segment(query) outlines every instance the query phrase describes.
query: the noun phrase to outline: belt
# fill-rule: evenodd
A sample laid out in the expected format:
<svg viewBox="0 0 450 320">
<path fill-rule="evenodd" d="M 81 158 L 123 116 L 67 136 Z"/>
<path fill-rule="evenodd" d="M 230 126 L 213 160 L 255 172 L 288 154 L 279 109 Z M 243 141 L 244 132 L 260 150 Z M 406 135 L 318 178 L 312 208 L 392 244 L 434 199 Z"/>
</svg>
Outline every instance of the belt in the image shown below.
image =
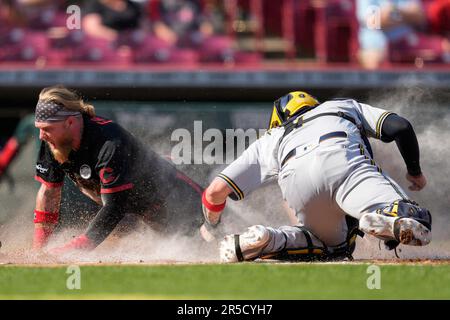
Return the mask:
<svg viewBox="0 0 450 320">
<path fill-rule="evenodd" d="M 327 134 L 323 135 L 319 137 L 319 144 L 324 141 L 333 138 L 347 138 L 347 133 L 343 131 L 334 131 L 336 132 L 331 132 Z M 281 163 L 281 167 L 283 167 L 286 163 L 289 160 L 296 155 L 297 155 L 297 149 L 299 148 L 294 148 L 288 153 L 282 161 Z M 308 147 L 305 147 L 305 151 L 306 149 Z"/>
</svg>

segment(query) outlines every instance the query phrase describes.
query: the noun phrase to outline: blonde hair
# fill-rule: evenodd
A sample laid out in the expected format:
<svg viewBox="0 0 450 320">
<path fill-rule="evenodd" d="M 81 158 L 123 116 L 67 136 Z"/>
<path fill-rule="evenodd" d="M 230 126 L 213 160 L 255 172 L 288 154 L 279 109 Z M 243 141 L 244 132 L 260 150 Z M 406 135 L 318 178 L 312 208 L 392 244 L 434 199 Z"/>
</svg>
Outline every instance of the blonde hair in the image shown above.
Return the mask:
<svg viewBox="0 0 450 320">
<path fill-rule="evenodd" d="M 79 96 L 75 91 L 68 89 L 61 85 L 54 86 L 45 88 L 40 92 L 39 96 L 39 100 L 45 102 L 51 102 L 62 105 L 67 109 L 73 111 L 77 111 L 83 114 L 86 114 L 91 117 L 95 117 L 95 110 L 94 106 L 83 101 L 82 97 Z"/>
</svg>

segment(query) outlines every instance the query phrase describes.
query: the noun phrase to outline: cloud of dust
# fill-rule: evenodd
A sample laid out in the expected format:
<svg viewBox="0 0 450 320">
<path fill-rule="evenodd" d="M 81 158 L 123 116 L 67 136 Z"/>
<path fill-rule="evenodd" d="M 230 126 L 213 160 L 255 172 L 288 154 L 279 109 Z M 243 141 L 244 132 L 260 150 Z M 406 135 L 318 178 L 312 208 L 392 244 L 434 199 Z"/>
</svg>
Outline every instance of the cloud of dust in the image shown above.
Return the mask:
<svg viewBox="0 0 450 320">
<path fill-rule="evenodd" d="M 416 131 L 421 149 L 421 162 L 423 171 L 428 180 L 428 184 L 422 192 L 409 192 L 405 178 L 406 168 L 395 143 L 385 144 L 372 140 L 376 162 L 400 184 L 410 197 L 429 209 L 433 216 L 433 242 L 427 247 L 415 247 L 400 246 L 399 255 L 403 258 L 412 258 L 437 259 L 450 257 L 450 217 L 447 212 L 450 202 L 449 163 L 445 160 L 450 158 L 448 131 L 450 127 L 450 105 L 443 105 L 434 101 L 450 101 L 450 96 L 440 91 L 423 90 L 419 87 L 409 86 L 395 91 L 385 92 L 374 92 L 366 102 L 371 105 L 393 111 L 409 119 Z M 28 264 L 51 263 L 152 263 L 179 262 L 218 262 L 218 248 L 216 243 L 197 242 L 191 238 L 175 235 L 168 236 L 159 234 L 150 229 L 147 225 L 141 224 L 132 232 L 124 235 L 117 231 L 112 235 L 93 252 L 70 254 L 56 259 L 45 255 L 33 253 L 30 249 L 33 227 L 31 215 L 34 205 L 34 197 L 35 191 L 30 184 L 33 174 L 32 170 L 24 175 L 22 183 L 17 187 L 15 195 L 9 195 L 7 191 L 0 189 L 2 196 L 15 198 L 14 206 L 10 208 L 0 201 L 1 211 L 13 211 L 16 215 L 6 223 L 0 224 L 0 236 L 3 246 L 0 250 L 0 263 L 23 263 Z M 260 224 L 276 227 L 293 223 L 280 202 L 281 194 L 277 183 L 268 185 L 248 196 L 245 201 L 228 201 L 228 207 L 223 217 L 221 231 L 225 234 L 243 232 L 249 225 Z M 366 235 L 363 239 L 359 239 L 354 258 L 367 259 L 393 258 L 395 253 L 378 248 L 379 240 Z M 195 180 L 206 186 L 223 167 L 192 165 L 179 168 Z M 144 130 L 140 135 L 143 140 L 152 141 L 151 147 L 161 154 L 170 154 L 170 144 L 166 136 L 146 137 Z M 79 229 L 65 229 L 60 233 L 53 237 L 49 247 L 61 245 L 83 231 Z M 26 156 L 19 164 L 15 165 L 20 172 L 24 172 L 23 167 L 33 168 L 34 156 Z M 167 127 L 173 124 L 168 122 Z"/>
<path fill-rule="evenodd" d="M 120 226 L 101 244 L 94 250 L 90 252 L 72 252 L 57 257 L 46 254 L 33 252 L 30 247 L 32 239 L 28 236 L 18 242 L 11 232 L 3 232 L 2 237 L 4 245 L 0 250 L 0 264 L 26 264 L 73 263 L 117 263 L 121 264 L 154 263 L 183 263 L 195 262 L 205 263 L 218 261 L 218 251 L 216 243 L 208 243 L 201 241 L 199 237 L 191 237 L 176 235 L 162 235 L 154 231 L 148 226 L 143 223 L 136 227 L 130 232 L 124 233 L 120 230 Z M 63 245 L 83 232 L 83 229 L 67 228 L 52 236 L 45 250 L 48 250 Z M 20 229 L 18 224 L 11 222 L 6 229 L 25 234 L 32 235 L 32 228 Z"/>
<path fill-rule="evenodd" d="M 450 156 L 449 127 L 450 129 L 450 92 L 439 90 L 424 89 L 419 86 L 408 86 L 393 91 L 372 93 L 367 103 L 373 106 L 392 111 L 408 119 L 414 127 L 419 143 L 421 158 L 421 168 L 427 179 L 427 185 L 421 192 L 414 192 L 407 189 L 409 185 L 405 177 L 406 173 L 406 167 L 395 143 L 386 144 L 379 141 L 371 140 L 374 151 L 375 161 L 400 185 L 410 198 L 430 210 L 433 220 L 433 241 L 427 247 L 416 247 L 400 246 L 403 252 L 399 255 L 403 258 L 448 258 L 450 254 L 450 217 L 449 213 L 450 203 L 450 183 L 448 179 L 450 175 L 450 164 L 447 160 Z M 357 250 L 357 257 L 369 257 L 373 255 L 380 256 L 377 239 L 366 236 L 374 241 L 363 240 L 359 242 L 360 246 Z M 391 257 L 395 255 L 391 252 L 387 252 L 383 249 L 382 254 Z"/>
</svg>

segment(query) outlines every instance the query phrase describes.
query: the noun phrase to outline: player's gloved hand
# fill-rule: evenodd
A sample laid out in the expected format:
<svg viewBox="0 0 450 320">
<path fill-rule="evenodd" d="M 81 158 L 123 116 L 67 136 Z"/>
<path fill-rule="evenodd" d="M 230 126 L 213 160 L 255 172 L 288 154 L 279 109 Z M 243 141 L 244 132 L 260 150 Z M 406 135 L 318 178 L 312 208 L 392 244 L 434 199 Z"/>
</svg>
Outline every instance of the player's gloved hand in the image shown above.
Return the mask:
<svg viewBox="0 0 450 320">
<path fill-rule="evenodd" d="M 202 210 L 204 217 L 206 223 L 213 227 L 217 226 L 220 222 L 221 213 L 225 207 L 226 203 L 226 201 L 220 204 L 216 204 L 212 203 L 207 199 L 206 194 L 207 191 L 205 190 L 202 195 Z"/>
<path fill-rule="evenodd" d="M 85 236 L 86 235 L 82 235 L 80 236 L 75 238 L 71 241 L 63 246 L 54 248 L 49 251 L 49 254 L 55 255 L 59 255 L 79 250 L 91 250 L 95 248 L 95 246 L 90 239 Z"/>
<path fill-rule="evenodd" d="M 427 182 L 425 176 L 422 174 L 416 175 L 414 176 L 408 173 L 406 176 L 406 178 L 409 182 L 413 183 L 409 186 L 409 190 L 414 191 L 419 191 L 424 188 Z"/>
<path fill-rule="evenodd" d="M 200 232 L 203 238 L 209 242 L 220 238 L 225 235 L 217 228 L 220 222 L 221 218 L 222 211 L 225 209 L 226 201 L 220 204 L 216 204 L 212 203 L 207 199 L 206 194 L 206 189 L 202 195 L 202 210 L 205 222 L 200 229 Z"/>
<path fill-rule="evenodd" d="M 201 237 L 207 242 L 209 242 L 216 241 L 218 238 L 215 232 L 218 229 L 212 228 L 206 221 L 199 229 Z"/>
<path fill-rule="evenodd" d="M 221 211 L 217 212 L 212 211 L 207 208 L 203 203 L 202 206 L 202 210 L 206 224 L 207 224 L 211 227 L 215 227 L 220 223 L 221 219 Z"/>
<path fill-rule="evenodd" d="M 217 212 L 209 211 L 202 203 L 202 210 L 204 217 L 205 222 L 203 224 L 200 228 L 200 233 L 204 240 L 208 242 L 210 242 L 219 239 L 223 236 L 221 232 L 219 232 L 218 228 L 217 228 L 221 220 L 221 212 Z"/>
<path fill-rule="evenodd" d="M 211 226 L 210 224 L 205 221 L 201 227 L 200 228 L 200 233 L 202 237 L 206 242 L 217 241 L 222 239 L 226 234 L 222 225 Z"/>
</svg>

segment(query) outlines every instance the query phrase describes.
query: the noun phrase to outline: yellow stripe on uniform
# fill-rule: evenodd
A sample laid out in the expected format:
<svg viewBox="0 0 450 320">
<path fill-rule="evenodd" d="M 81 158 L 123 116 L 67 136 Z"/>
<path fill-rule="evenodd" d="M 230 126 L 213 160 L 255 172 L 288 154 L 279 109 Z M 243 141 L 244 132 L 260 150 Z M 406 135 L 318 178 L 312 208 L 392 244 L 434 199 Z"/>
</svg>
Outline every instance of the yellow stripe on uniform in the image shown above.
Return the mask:
<svg viewBox="0 0 450 320">
<path fill-rule="evenodd" d="M 380 139 L 381 137 L 381 127 L 384 120 L 388 115 L 389 115 L 393 113 L 387 111 L 383 113 L 378 120 L 376 126 L 376 138 Z"/>
<path fill-rule="evenodd" d="M 392 211 L 392 213 L 396 214 L 397 216 L 398 210 L 398 201 L 395 201 L 394 204 Z"/>
<path fill-rule="evenodd" d="M 359 143 L 360 153 L 362 155 L 364 155 L 364 147 L 360 144 Z"/>
<path fill-rule="evenodd" d="M 301 249 L 299 250 L 287 250 L 287 252 L 289 255 L 302 254 L 310 254 L 309 249 Z M 312 252 L 312 254 L 322 254 L 323 252 L 323 250 L 321 249 L 313 249 Z"/>
<path fill-rule="evenodd" d="M 275 256 L 278 255 L 278 252 L 274 252 L 276 253 L 272 253 L 266 254 L 260 257 L 260 259 L 270 259 Z"/>
<path fill-rule="evenodd" d="M 239 188 L 230 178 L 225 175 L 221 173 L 217 176 L 220 178 L 221 178 L 227 182 L 227 183 L 233 190 L 238 197 L 239 201 L 240 200 L 244 198 L 244 194 L 243 193 Z"/>
<path fill-rule="evenodd" d="M 354 235 L 350 238 L 350 239 L 348 243 L 349 246 L 353 244 L 356 240 L 357 236 L 357 234 L 356 234 Z"/>
</svg>

